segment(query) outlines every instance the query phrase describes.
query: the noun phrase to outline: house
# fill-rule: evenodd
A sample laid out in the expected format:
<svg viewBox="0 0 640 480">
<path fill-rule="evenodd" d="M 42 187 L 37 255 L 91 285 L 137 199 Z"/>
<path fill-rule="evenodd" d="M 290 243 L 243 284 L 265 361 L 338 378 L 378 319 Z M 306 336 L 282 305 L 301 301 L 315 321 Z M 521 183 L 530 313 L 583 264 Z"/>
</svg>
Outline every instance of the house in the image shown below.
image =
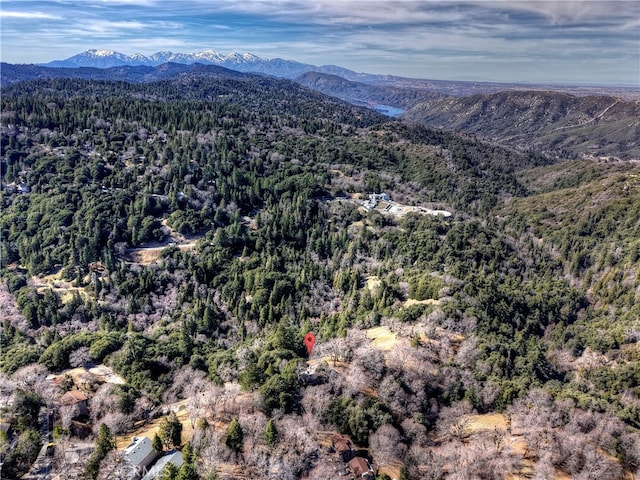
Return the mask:
<svg viewBox="0 0 640 480">
<path fill-rule="evenodd" d="M 77 416 L 87 415 L 88 411 L 88 397 L 82 392 L 78 390 L 70 390 L 63 395 L 60 400 L 60 405 L 67 407 L 76 407 L 77 411 Z"/>
<path fill-rule="evenodd" d="M 388 194 L 383 192 L 379 194 L 369 194 L 369 199 L 362 203 L 363 207 L 367 210 L 371 210 L 375 208 L 378 204 L 378 202 L 390 202 L 391 198 Z"/>
<path fill-rule="evenodd" d="M 144 476 L 141 480 L 154 480 L 157 478 L 159 478 L 162 471 L 167 464 L 171 463 L 179 469 L 184 462 L 183 457 L 180 451 L 175 450 L 166 453 L 166 454 L 159 458 L 155 464 Z"/>
<path fill-rule="evenodd" d="M 347 462 L 353 458 L 357 453 L 357 451 L 353 443 L 348 435 L 338 434 L 334 434 L 331 439 L 331 445 L 337 457 L 341 459 L 343 462 Z"/>
<path fill-rule="evenodd" d="M 157 455 L 153 449 L 151 440 L 147 436 L 143 437 L 133 437 L 131 444 L 127 446 L 124 452 L 124 460 L 134 467 L 139 475 L 143 473 L 148 466 L 154 461 Z"/>
<path fill-rule="evenodd" d="M 348 466 L 355 478 L 371 479 L 372 480 L 374 479 L 374 474 L 372 469 L 368 462 L 365 458 L 359 457 L 354 457 L 348 462 Z"/>
</svg>

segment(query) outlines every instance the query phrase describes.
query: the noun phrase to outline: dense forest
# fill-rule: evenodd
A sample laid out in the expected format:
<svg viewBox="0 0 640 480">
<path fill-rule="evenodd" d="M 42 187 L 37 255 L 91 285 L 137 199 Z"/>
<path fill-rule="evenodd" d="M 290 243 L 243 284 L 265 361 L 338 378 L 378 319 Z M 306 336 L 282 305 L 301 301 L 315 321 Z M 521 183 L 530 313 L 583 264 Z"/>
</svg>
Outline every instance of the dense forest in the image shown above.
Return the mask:
<svg viewBox="0 0 640 480">
<path fill-rule="evenodd" d="M 21 82 L 2 89 L 0 263 L 2 278 L 0 416 L 4 425 L 0 446 L 3 478 L 17 478 L 28 470 L 46 439 L 41 433 L 43 413 L 53 434 L 52 468 L 73 478 L 125 478 L 118 437 L 129 437 L 142 424 L 160 421 L 153 442 L 156 453 L 181 448 L 184 464 L 163 469 L 162 479 L 265 478 L 333 478 L 344 467 L 330 451 L 332 435 L 347 434 L 377 478 L 552 478 L 617 479 L 636 474 L 640 464 L 640 323 L 640 166 L 632 162 L 552 159 L 532 152 L 517 151 L 470 136 L 411 126 L 316 93 L 288 81 L 221 72 L 217 75 L 190 73 L 150 84 L 66 79 Z M 366 208 L 362 199 L 383 191 L 396 203 L 417 208 L 395 215 L 390 207 Z M 105 382 L 88 373 L 80 382 L 69 369 L 110 368 L 123 382 Z M 88 440 L 95 444 L 90 454 L 71 462 L 65 452 Z M 80 391 L 88 408 L 63 402 L 65 393 Z M 309 359 L 303 341 L 306 332 L 314 332 L 318 340 Z M 451 216 L 425 214 L 426 208 L 452 212 Z"/>
</svg>

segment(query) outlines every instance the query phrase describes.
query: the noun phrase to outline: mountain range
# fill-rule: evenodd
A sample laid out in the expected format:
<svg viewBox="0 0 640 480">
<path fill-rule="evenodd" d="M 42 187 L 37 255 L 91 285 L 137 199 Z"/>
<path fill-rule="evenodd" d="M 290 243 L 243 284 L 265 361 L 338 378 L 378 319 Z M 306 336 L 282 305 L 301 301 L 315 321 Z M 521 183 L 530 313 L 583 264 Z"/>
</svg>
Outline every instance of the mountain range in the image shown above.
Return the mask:
<svg viewBox="0 0 640 480">
<path fill-rule="evenodd" d="M 149 56 L 138 54 L 130 56 L 109 50 L 94 50 L 43 65 L 18 65 L 2 64 L 0 75 L 2 86 L 25 80 L 44 78 L 81 78 L 97 80 L 116 80 L 136 83 L 157 81 L 182 76 L 202 75 L 231 77 L 252 74 L 290 79 L 308 88 L 356 105 L 371 107 L 392 107 L 403 113 L 403 120 L 446 130 L 463 131 L 520 149 L 543 151 L 554 156 L 573 158 L 585 156 L 640 159 L 640 106 L 638 89 L 620 87 L 613 89 L 603 87 L 530 85 L 415 79 L 355 72 L 341 67 L 328 65 L 319 67 L 285 59 L 264 59 L 249 53 L 231 53 L 223 55 L 211 50 L 188 54 L 168 52 L 158 52 Z"/>
<path fill-rule="evenodd" d="M 212 50 L 206 50 L 194 53 L 176 53 L 167 51 L 157 52 L 149 56 L 140 54 L 128 55 L 110 50 L 96 49 L 91 49 L 63 60 L 56 60 L 42 65 L 45 66 L 59 68 L 75 68 L 82 67 L 107 68 L 126 65 L 131 66 L 157 66 L 167 63 L 216 65 L 242 72 L 256 72 L 283 78 L 294 78 L 306 72 L 317 71 L 341 76 L 348 79 L 361 80 L 367 77 L 373 77 L 368 80 L 374 80 L 380 76 L 374 75 L 362 74 L 334 65 L 317 66 L 279 58 L 267 59 L 248 53 L 235 53 L 221 54 Z"/>
<path fill-rule="evenodd" d="M 360 98 L 354 98 L 353 91 L 357 90 L 358 97 L 363 87 L 348 85 L 348 82 L 356 82 L 368 85 L 393 87 L 404 90 L 402 97 L 406 97 L 406 92 L 413 90 L 409 97 L 417 93 L 426 91 L 456 97 L 462 97 L 478 94 L 488 94 L 512 90 L 562 91 L 580 96 L 591 95 L 611 95 L 630 100 L 640 100 L 640 92 L 634 87 L 615 87 L 583 85 L 537 84 L 519 84 L 496 82 L 482 82 L 439 80 L 402 77 L 391 75 L 358 72 L 336 65 L 325 65 L 319 66 L 280 58 L 268 59 L 249 53 L 234 53 L 222 54 L 210 49 L 194 53 L 179 53 L 163 51 L 147 56 L 140 54 L 126 55 L 115 51 L 102 49 L 91 49 L 62 60 L 55 60 L 38 66 L 61 68 L 107 68 L 127 66 L 141 66 L 154 67 L 169 63 L 188 65 L 199 64 L 221 66 L 235 71 L 255 73 L 282 78 L 293 79 L 302 83 L 314 84 L 319 88 L 309 85 L 309 87 L 351 102 L 355 99 L 355 103 L 368 104 Z M 352 93 L 345 92 L 335 95 L 337 89 L 344 89 L 345 85 Z M 407 108 L 408 105 L 392 104 L 396 107 Z M 336 80 L 343 84 L 336 87 Z M 323 79 L 321 75 L 330 75 Z M 314 74 L 305 78 L 308 73 Z M 369 92 L 364 96 L 372 96 Z"/>
</svg>

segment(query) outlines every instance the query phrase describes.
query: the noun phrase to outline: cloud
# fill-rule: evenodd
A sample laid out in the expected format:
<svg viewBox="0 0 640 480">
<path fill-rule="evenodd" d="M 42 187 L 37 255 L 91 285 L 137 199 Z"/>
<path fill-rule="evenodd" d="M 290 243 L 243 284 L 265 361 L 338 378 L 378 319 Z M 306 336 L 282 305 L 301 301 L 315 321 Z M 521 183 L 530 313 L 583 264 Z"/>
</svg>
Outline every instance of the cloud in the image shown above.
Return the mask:
<svg viewBox="0 0 640 480">
<path fill-rule="evenodd" d="M 38 1 L 36 12 L 23 12 L 24 0 L 1 0 L 3 9 L 2 54 L 24 59 L 37 51 L 39 61 L 68 57 L 87 48 L 106 48 L 129 54 L 136 53 L 150 54 L 158 50 L 197 51 L 209 48 L 220 51 L 247 51 L 269 58 L 282 57 L 315 64 L 332 63 L 363 71 L 403 74 L 426 75 L 437 65 L 441 72 L 465 71 L 477 76 L 471 69 L 486 70 L 488 76 L 498 76 L 505 72 L 526 77 L 527 71 L 542 74 L 546 65 L 565 65 L 566 72 L 591 78 L 588 62 L 599 66 L 613 61 L 627 69 L 626 81 L 633 81 L 639 69 L 640 1 L 633 1 L 445 0 L 79 0 Z"/>
<path fill-rule="evenodd" d="M 113 21 L 101 19 L 81 19 L 68 26 L 64 32 L 70 36 L 85 36 L 115 39 L 123 37 L 131 38 L 132 36 L 136 37 L 141 34 L 148 35 L 152 35 L 157 32 L 161 31 L 167 34 L 172 31 L 177 30 L 182 30 L 183 26 L 175 22 L 163 21 L 145 22 L 134 20 L 127 20 Z"/>
<path fill-rule="evenodd" d="M 110 41 L 107 45 L 102 47 L 124 53 L 131 54 L 135 53 L 150 54 L 163 50 L 176 51 L 186 51 L 192 49 L 192 44 L 181 39 L 162 37 L 147 37 L 139 39 L 130 39 L 115 41 Z"/>
<path fill-rule="evenodd" d="M 102 33 L 106 32 L 113 33 L 122 30 L 128 31 L 129 30 L 141 30 L 146 28 L 149 26 L 139 21 L 118 21 L 97 20 L 93 21 L 90 21 L 85 24 L 85 28 L 91 32 Z"/>
<path fill-rule="evenodd" d="M 0 10 L 0 18 L 17 19 L 31 20 L 42 19 L 62 19 L 63 17 L 54 14 L 43 12 L 35 12 L 13 11 Z"/>
<path fill-rule="evenodd" d="M 242 0 L 230 0 L 215 6 L 216 10 L 256 15 L 265 15 L 281 21 L 302 22 L 309 24 L 340 25 L 366 25 L 393 24 L 400 25 L 408 23 L 412 24 L 428 22 L 452 22 L 461 20 L 463 16 L 455 6 L 455 2 L 450 4 L 441 2 L 408 0 L 398 1 L 380 0 L 376 1 L 352 0 L 321 0 L 311 1 L 289 0 L 268 0 L 249 2 Z M 202 2 L 194 2 L 201 6 Z"/>
<path fill-rule="evenodd" d="M 533 0 L 529 1 L 497 2 L 488 2 L 496 8 L 525 11 L 538 14 L 546 18 L 553 24 L 562 24 L 578 22 L 608 22 L 613 21 L 624 22 L 631 18 L 637 18 L 640 13 L 640 5 L 636 0 L 614 1 L 573 0 L 555 1 L 548 1 Z"/>
<path fill-rule="evenodd" d="M 95 4 L 99 4 L 119 6 L 132 6 L 149 7 L 153 7 L 158 6 L 159 2 L 155 0 L 89 0 L 84 3 Z"/>
</svg>

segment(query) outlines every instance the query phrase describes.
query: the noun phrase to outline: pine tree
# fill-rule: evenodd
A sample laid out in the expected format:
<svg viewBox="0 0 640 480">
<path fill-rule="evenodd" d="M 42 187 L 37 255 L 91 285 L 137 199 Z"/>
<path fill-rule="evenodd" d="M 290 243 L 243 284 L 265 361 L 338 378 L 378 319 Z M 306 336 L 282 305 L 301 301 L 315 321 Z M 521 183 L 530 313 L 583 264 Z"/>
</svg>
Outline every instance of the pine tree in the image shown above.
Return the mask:
<svg viewBox="0 0 640 480">
<path fill-rule="evenodd" d="M 161 439 L 158 435 L 157 433 L 156 433 L 153 438 L 152 445 L 153 449 L 156 453 L 157 454 L 161 453 L 163 450 L 163 444 Z"/>
<path fill-rule="evenodd" d="M 160 480 L 177 480 L 178 475 L 179 471 L 178 467 L 172 463 L 168 462 L 162 470 L 160 478 Z"/>
<path fill-rule="evenodd" d="M 182 451 L 182 455 L 185 463 L 189 463 L 194 464 L 195 462 L 196 455 L 191 443 L 187 442 L 183 448 Z"/>
<path fill-rule="evenodd" d="M 273 447 L 277 443 L 278 437 L 278 431 L 272 419 L 267 422 L 265 429 L 265 441 L 268 446 Z"/>
<path fill-rule="evenodd" d="M 200 476 L 197 472 L 195 466 L 191 463 L 184 463 L 180 468 L 179 472 L 177 476 L 176 480 L 200 480 Z"/>
<path fill-rule="evenodd" d="M 233 418 L 227 429 L 226 436 L 225 444 L 237 453 L 242 449 L 243 441 L 243 432 L 242 428 L 240 424 L 236 418 Z"/>
<path fill-rule="evenodd" d="M 115 442 L 107 425 L 101 424 L 96 442 L 96 447 L 94 451 L 87 462 L 86 471 L 87 476 L 91 479 L 97 478 L 100 469 L 100 465 L 110 450 L 115 449 Z"/>
<path fill-rule="evenodd" d="M 106 424 L 101 424 L 99 431 L 98 438 L 96 442 L 96 452 L 104 458 L 107 454 L 107 453 L 115 448 L 115 442 L 109 428 Z"/>
<path fill-rule="evenodd" d="M 162 420 L 159 427 L 158 434 L 164 445 L 168 448 L 172 448 L 180 445 L 181 441 L 182 425 L 173 411 L 168 417 Z"/>
</svg>

